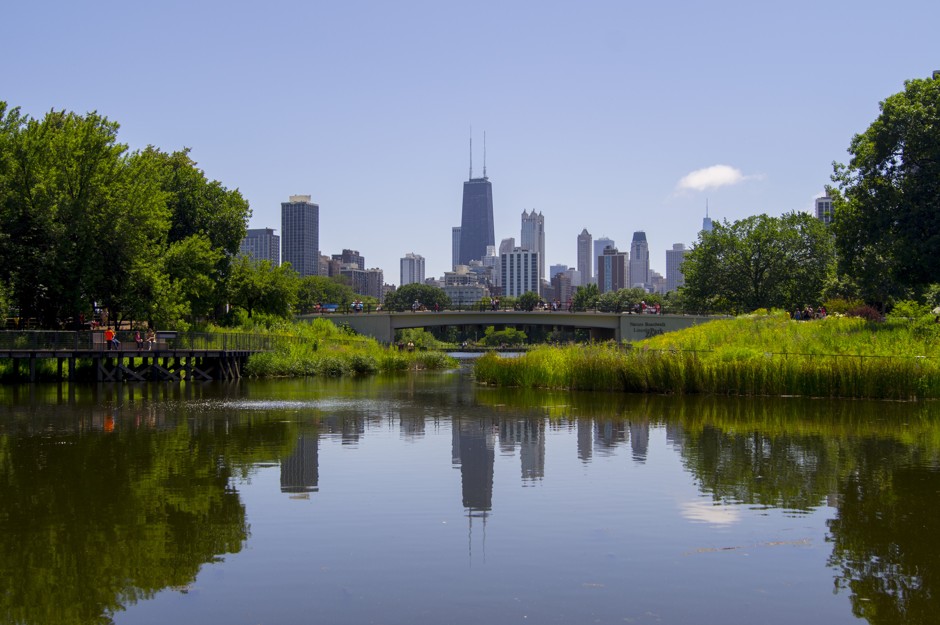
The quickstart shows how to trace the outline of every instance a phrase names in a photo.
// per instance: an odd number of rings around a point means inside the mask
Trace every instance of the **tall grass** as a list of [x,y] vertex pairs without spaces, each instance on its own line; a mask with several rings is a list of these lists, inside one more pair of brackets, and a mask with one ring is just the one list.
[[351,333],[324,319],[316,319],[312,322],[281,326],[273,330],[286,337],[274,351],[256,354],[250,357],[244,372],[250,377],[297,377],[316,376],[331,377],[422,369],[440,369],[455,366],[457,362],[440,352],[422,351],[407,352],[383,346],[373,339]]
[[474,371],[478,382],[491,385],[650,393],[753,395],[788,395],[905,400],[940,397],[940,331],[913,331],[910,323],[873,324],[860,319],[836,318],[806,322],[791,322],[784,314],[716,321],[650,339],[633,346],[598,345],[586,347],[539,348],[517,358],[505,359],[491,353],[477,361]]

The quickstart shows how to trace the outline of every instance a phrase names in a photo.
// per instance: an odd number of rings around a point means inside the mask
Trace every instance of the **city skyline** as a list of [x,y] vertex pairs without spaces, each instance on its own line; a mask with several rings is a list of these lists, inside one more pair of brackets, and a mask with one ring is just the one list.
[[[940,6],[924,0],[892,6],[861,1],[851,7],[799,1],[785,6],[743,6],[735,3],[639,5],[600,1],[588,7],[565,3],[504,5],[485,1],[472,13],[447,5],[366,3],[368,11],[356,6],[288,2],[263,9],[244,3],[151,6],[107,3],[96,13],[67,2],[13,4],[5,16],[17,26],[0,41],[0,52],[19,61],[5,69],[3,100],[36,118],[51,110],[96,111],[121,125],[117,139],[137,151],[151,144],[166,151],[188,148],[208,177],[242,193],[252,207],[249,228],[277,228],[281,201],[292,194],[308,194],[320,208],[320,246],[322,253],[355,247],[392,277],[401,254],[411,249],[427,258],[427,275],[440,276],[451,267],[451,230],[460,220],[462,182],[467,179],[467,136],[487,133],[487,175],[494,185],[495,241],[518,235],[518,213],[533,209],[546,217],[544,264],[576,265],[576,237],[583,229],[624,243],[637,230],[647,232],[651,267],[661,272],[673,243],[694,244],[708,203],[711,218],[731,221],[760,213],[811,212],[832,171],[831,161],[845,161],[853,134],[861,132],[878,116],[878,102],[903,89],[905,79],[930,76],[939,65],[932,27],[940,16]],[[314,37],[284,37],[294,25],[311,29]],[[172,41],[186,45],[132,45],[137,41]],[[906,45],[862,45],[867,41],[902,40]]]

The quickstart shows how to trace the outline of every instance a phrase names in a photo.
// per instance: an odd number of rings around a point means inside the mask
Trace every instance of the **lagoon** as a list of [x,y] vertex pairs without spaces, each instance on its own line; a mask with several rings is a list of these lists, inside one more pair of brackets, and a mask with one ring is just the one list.
[[854,402],[795,399],[644,396],[495,389],[476,386],[465,367],[453,371],[341,380],[316,379],[170,385],[25,386],[0,388],[0,623],[264,623],[794,623],[929,623],[940,611],[935,582],[939,574],[940,410],[934,403]]

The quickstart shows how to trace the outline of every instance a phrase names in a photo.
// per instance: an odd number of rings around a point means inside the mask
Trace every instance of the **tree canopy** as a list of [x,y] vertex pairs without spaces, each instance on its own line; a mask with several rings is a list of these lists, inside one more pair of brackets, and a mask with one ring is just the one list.
[[825,225],[807,213],[794,212],[778,217],[759,215],[728,223],[716,224],[711,232],[701,232],[699,240],[683,261],[685,280],[682,294],[688,308],[720,312],[748,312],[761,308],[790,308],[794,306],[813,305],[820,301],[834,264],[834,249],[832,239]]
[[442,310],[451,306],[451,300],[442,289],[429,285],[417,283],[413,283],[400,286],[395,292],[387,294],[385,301],[385,308],[390,310],[399,311],[410,310],[415,302],[428,309],[434,309],[435,305]]
[[866,299],[880,301],[906,287],[921,287],[936,281],[940,270],[940,123],[940,78],[908,80],[903,91],[889,97],[880,104],[880,114],[865,131],[854,136],[848,149],[851,159],[847,165],[835,163],[833,179],[839,188],[834,198],[835,215],[833,224],[836,234],[840,273],[859,287]]

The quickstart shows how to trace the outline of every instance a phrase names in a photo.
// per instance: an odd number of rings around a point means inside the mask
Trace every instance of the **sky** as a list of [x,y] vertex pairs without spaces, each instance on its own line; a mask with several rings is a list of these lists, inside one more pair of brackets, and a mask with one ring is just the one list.
[[320,248],[327,255],[354,248],[393,285],[399,283],[399,259],[410,251],[424,256],[429,278],[451,269],[451,228],[460,224],[462,184],[469,176],[472,137],[474,177],[482,174],[485,131],[487,174],[493,186],[496,241],[520,235],[520,214],[534,209],[545,216],[546,264],[576,265],[576,237],[583,230],[613,239],[623,252],[637,230],[647,233],[652,268],[665,275],[665,252],[675,243],[694,244],[707,207],[712,219],[734,221],[751,215],[809,211],[831,177],[833,161],[847,162],[849,141],[877,118],[880,101],[903,89],[906,79],[928,77],[940,67],[940,1],[643,2],[628,1],[374,2],[203,1],[111,2],[21,0],[4,7],[0,55],[0,99],[36,118],[51,110],[96,111],[121,125],[118,139],[134,151],[152,145],[169,152],[187,147],[207,177],[242,193],[252,208],[249,228],[280,228],[280,203],[297,194],[310,195],[320,208]]

